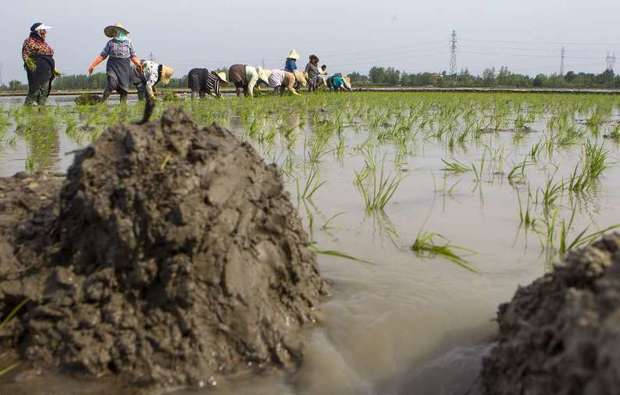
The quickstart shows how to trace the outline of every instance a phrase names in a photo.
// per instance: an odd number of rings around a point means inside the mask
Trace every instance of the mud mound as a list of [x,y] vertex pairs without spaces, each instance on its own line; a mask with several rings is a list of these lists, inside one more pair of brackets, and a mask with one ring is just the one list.
[[498,314],[500,334],[498,345],[485,360],[482,375],[485,393],[497,395],[527,394],[532,395],[566,394],[603,395],[617,394],[620,387],[620,252],[620,234],[605,237],[592,246],[569,255],[563,265],[528,287],[519,289],[511,302],[501,306]]
[[118,374],[137,384],[200,385],[233,373],[260,367],[295,367],[301,360],[301,347],[297,336],[302,325],[315,320],[314,309],[326,291],[305,233],[274,166],[266,166],[249,144],[240,143],[230,132],[216,127],[199,130],[181,110],[172,110],[165,114],[160,123],[141,126],[120,126],[110,129],[91,147],[79,154],[70,170],[59,197],[60,212],[48,229],[54,244],[42,268],[22,281],[33,283],[34,291],[23,293],[33,300],[21,320],[22,329],[19,346],[24,356],[37,365],[51,365],[96,376]]

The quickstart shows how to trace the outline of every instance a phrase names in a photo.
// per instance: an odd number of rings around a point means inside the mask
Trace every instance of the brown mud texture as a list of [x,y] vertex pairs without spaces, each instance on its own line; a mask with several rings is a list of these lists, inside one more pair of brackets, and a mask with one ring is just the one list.
[[17,349],[22,358],[41,368],[53,368],[89,376],[119,376],[133,384],[148,386],[207,385],[230,375],[272,368],[294,369],[302,362],[301,327],[316,321],[317,307],[327,292],[306,234],[275,167],[266,165],[252,147],[215,125],[201,130],[180,110],[168,110],[158,123],[119,126],[108,129],[95,144],[78,153],[65,179],[18,175],[0,180],[0,309],[4,315],[25,299],[29,300],[16,319],[0,329],[3,346]]
[[500,306],[498,315],[499,327],[499,343],[483,362],[482,381],[485,394],[504,395],[574,395],[607,395],[618,394],[620,390],[620,234],[606,236],[589,247],[572,253],[550,273],[529,286],[519,289],[511,302]]

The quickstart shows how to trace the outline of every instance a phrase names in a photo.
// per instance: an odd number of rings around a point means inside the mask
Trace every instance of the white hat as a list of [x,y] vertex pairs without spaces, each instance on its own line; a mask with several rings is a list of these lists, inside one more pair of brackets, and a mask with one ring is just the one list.
[[271,70],[269,70],[259,67],[257,70],[259,78],[262,81],[266,84],[270,83],[269,82],[269,77],[270,77],[272,73]]
[[228,80],[225,72],[217,72],[216,75],[222,82],[227,83],[228,83]]
[[289,59],[291,59],[298,60],[300,57],[299,53],[294,49],[290,51],[287,57]]
[[44,24],[39,25],[35,30],[37,31],[42,30],[49,30],[54,29],[52,28],[54,27],[50,26]]

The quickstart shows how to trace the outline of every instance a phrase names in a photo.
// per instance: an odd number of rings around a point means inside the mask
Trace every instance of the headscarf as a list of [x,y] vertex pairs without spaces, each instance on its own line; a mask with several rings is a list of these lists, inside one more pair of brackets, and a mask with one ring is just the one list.
[[125,32],[121,31],[119,31],[116,37],[116,40],[126,42],[124,41],[129,41],[129,37],[128,36]]

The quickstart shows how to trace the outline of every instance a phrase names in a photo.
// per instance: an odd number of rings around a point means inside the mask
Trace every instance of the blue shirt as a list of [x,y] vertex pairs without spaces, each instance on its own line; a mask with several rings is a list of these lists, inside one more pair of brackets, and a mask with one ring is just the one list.
[[289,58],[286,61],[285,67],[285,71],[291,72],[295,72],[297,69],[296,60]]

